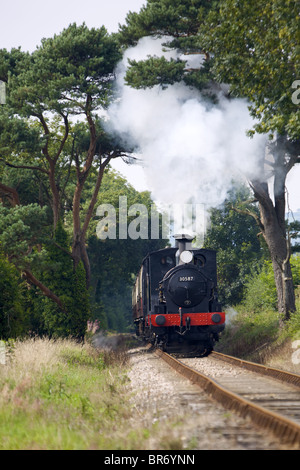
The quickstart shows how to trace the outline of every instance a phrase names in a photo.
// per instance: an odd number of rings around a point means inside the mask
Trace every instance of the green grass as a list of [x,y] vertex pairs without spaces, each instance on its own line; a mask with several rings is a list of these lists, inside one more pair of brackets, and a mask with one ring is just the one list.
[[[15,343],[11,356],[6,365],[0,366],[0,450],[23,449],[102,449],[106,448],[116,449],[120,446],[117,427],[124,425],[131,411],[119,397],[124,393],[126,381],[125,367],[120,367],[120,359],[113,365],[108,365],[106,353],[96,351],[87,345],[83,347],[70,341],[52,341],[38,339]],[[126,445],[126,436],[121,445]]]
[[0,450],[140,450],[152,448],[159,449],[179,449],[182,445],[176,426],[176,421],[165,421],[163,429],[154,422],[135,421],[136,413],[134,408],[127,375],[128,357],[124,350],[114,351],[96,350],[88,344],[83,346],[68,340],[35,339],[31,340],[17,341],[9,346],[9,358],[4,365],[0,365]]

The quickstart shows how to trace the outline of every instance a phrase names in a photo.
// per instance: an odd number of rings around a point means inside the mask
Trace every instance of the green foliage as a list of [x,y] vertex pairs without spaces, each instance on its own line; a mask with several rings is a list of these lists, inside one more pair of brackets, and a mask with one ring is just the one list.
[[260,271],[249,276],[245,284],[245,295],[242,303],[246,310],[246,311],[258,313],[262,311],[271,310],[276,310],[277,304],[277,295],[272,264],[270,261],[266,261]]
[[130,67],[126,75],[125,82],[133,87],[138,89],[143,88],[152,87],[156,85],[160,85],[163,87],[167,84],[172,84],[182,80],[185,64],[179,60],[176,61],[172,59],[169,61],[165,59],[165,57],[158,58],[154,57],[150,57],[148,60],[142,61],[129,60]]
[[[87,345],[83,346],[69,340],[36,339],[16,342],[9,366],[0,369],[0,391],[1,395],[0,412],[0,450],[35,449],[64,450],[120,448],[120,436],[125,435],[121,447],[128,448],[128,419],[130,415],[124,387],[125,378],[119,360],[112,361],[114,354],[110,353],[110,361],[106,360],[105,353]],[[123,431],[116,436],[115,428]],[[124,400],[120,400],[120,396],[124,396]]]
[[[0,51],[3,62],[0,67],[0,71],[7,82],[7,106],[0,106],[0,162],[18,168],[30,168],[39,182],[39,201],[41,205],[49,204],[53,211],[54,224],[63,211],[62,207],[70,207],[74,192],[74,181],[78,175],[75,171],[74,160],[76,154],[76,165],[82,171],[86,170],[85,180],[90,170],[91,161],[85,166],[88,148],[94,160],[96,154],[102,157],[106,153],[112,150],[112,143],[103,130],[95,111],[106,108],[112,96],[112,84],[115,79],[114,69],[121,57],[119,46],[115,38],[109,34],[104,27],[90,29],[84,24],[80,26],[72,24],[58,35],[42,40],[42,44],[32,54],[22,53],[18,50]],[[79,125],[71,124],[71,116],[77,117],[80,113],[87,119]],[[85,142],[77,131],[80,126]],[[10,181],[13,188],[16,180]],[[4,168],[1,164],[0,176]],[[24,198],[20,198],[21,203],[24,204]],[[101,149],[98,143],[101,139]]]
[[[300,109],[292,102],[293,82],[299,79],[300,59],[299,48],[300,34],[298,9],[298,2],[294,0],[286,2],[282,0],[268,1],[260,0],[254,4],[245,0],[225,0],[221,2],[195,1],[148,0],[138,13],[129,13],[126,18],[126,23],[120,27],[120,38],[124,44],[133,45],[143,36],[167,36],[166,43],[167,47],[175,48],[184,53],[203,52],[209,59],[204,66],[198,70],[186,70],[184,80],[189,84],[201,88],[211,80],[230,84],[232,93],[237,96],[247,97],[250,101],[252,114],[261,121],[254,128],[259,132],[266,133],[271,132],[286,133],[292,139],[299,139]],[[136,88],[138,80],[142,86],[148,86],[149,81],[146,74],[151,65],[151,60],[138,64],[133,62],[132,70],[128,72],[128,82]],[[149,76],[163,76],[164,63],[159,71],[159,62],[154,60]],[[167,72],[164,77],[164,84],[173,83]]]
[[[73,264],[70,252],[70,247],[68,237],[60,220],[55,231],[54,239],[46,246],[46,261],[44,270],[40,274],[43,283],[61,299],[66,306],[71,306],[72,302],[72,294]],[[45,330],[48,335],[61,336],[68,336],[67,326],[68,320],[68,314],[62,310],[48,298],[42,296],[41,301],[41,311]]]
[[[0,77],[7,82],[8,105],[0,107],[0,145],[1,161],[0,172],[1,182],[19,190],[21,206],[13,208],[0,206],[0,241],[9,261],[15,264],[19,270],[28,270],[63,303],[63,309],[42,294],[36,286],[31,286],[25,299],[26,309],[31,315],[31,331],[42,334],[82,337],[85,333],[86,321],[89,317],[89,298],[85,283],[83,266],[80,262],[74,271],[69,241],[64,230],[73,238],[74,186],[83,182],[79,213],[82,221],[90,205],[100,164],[107,155],[117,157],[115,140],[106,135],[95,111],[105,108],[112,96],[112,84],[115,79],[114,69],[121,56],[120,49],[115,36],[109,35],[104,27],[97,29],[90,29],[85,25],[72,24],[60,34],[48,39],[43,39],[41,45],[31,54],[15,50],[0,50]],[[111,246],[105,245],[107,258],[103,278],[109,277],[115,291],[97,287],[97,301],[92,315],[103,320],[100,325],[105,326],[106,316],[102,299],[114,297],[114,303],[107,301],[105,311],[111,314],[111,325],[125,329],[125,313],[130,314],[127,299],[123,310],[117,309],[117,299],[124,294],[129,298],[129,281],[144,253],[141,247],[146,241],[137,242],[131,246],[112,247],[115,254],[125,250],[127,261],[118,266],[114,255],[108,254]],[[66,221],[66,228],[59,223],[54,235],[52,231],[50,210],[56,221],[59,215]],[[70,116],[85,115],[87,121],[73,124]],[[151,200],[148,196],[141,196],[140,203]],[[112,188],[107,196],[113,197]],[[117,321],[113,320],[115,310]],[[113,270],[109,263],[113,260]],[[96,249],[102,248],[98,243]]]
[[[279,328],[279,324],[280,318],[276,307],[277,300],[273,269],[270,261],[266,261],[261,270],[248,276],[244,300],[233,309],[228,310],[226,331],[222,334],[221,342],[219,346],[220,350],[228,354],[258,362],[264,362],[264,354],[268,354],[268,349],[262,348],[265,346],[279,345],[288,340],[296,340],[300,339],[300,292],[299,287],[295,290],[296,296],[296,312],[291,312],[289,320],[285,322],[284,328]],[[300,255],[292,255],[291,262],[294,284],[299,286],[300,278]]]
[[252,212],[257,212],[256,206],[250,201],[250,192],[245,186],[237,186],[229,192],[226,200],[222,206],[211,210],[210,220],[211,224],[205,239],[205,247],[217,250],[218,281],[219,289],[219,298],[223,305],[235,305],[241,301],[244,293],[245,276],[252,272],[255,266],[260,266],[265,253],[257,236],[258,228],[254,219],[250,216],[236,211],[236,208],[243,207],[243,212],[247,209]]
[[[122,177],[115,172],[111,170],[105,174],[98,198],[98,204],[110,204],[116,209],[116,239],[98,239],[96,235],[96,229],[99,218],[95,217],[90,226],[88,242],[88,251],[91,264],[91,278],[92,319],[99,318],[101,328],[107,326],[112,329],[119,331],[125,331],[132,324],[131,303],[131,289],[133,280],[139,269],[142,260],[147,253],[166,246],[166,240],[151,240],[150,231],[150,221],[148,221],[149,235],[148,239],[140,239],[134,240],[129,237],[125,239],[118,238],[119,209],[119,197],[126,194],[128,209],[134,204],[143,204],[148,210],[149,217],[151,213],[150,209],[152,202],[148,192],[139,193]],[[128,223],[136,217],[128,217]]]
[[125,25],[120,26],[119,33],[119,38],[122,44],[135,45],[139,39],[145,36],[164,37],[165,41],[163,45],[168,49],[175,49],[185,55],[185,59],[180,58],[176,61],[172,58],[169,62],[164,58],[151,57],[144,61],[131,61],[126,76],[126,80],[129,85],[136,88],[150,87],[157,85],[166,86],[182,80],[190,86],[195,86],[211,96],[208,85],[212,78],[209,67],[205,66],[197,69],[187,67],[186,63],[189,54],[198,53],[204,54],[201,39],[197,33],[204,16],[211,7],[211,3],[207,0],[197,0],[193,1],[187,0],[148,0],[138,13],[128,12]]
[[[225,331],[222,335],[221,341],[217,349],[224,352],[227,354],[242,358],[250,359],[251,355],[257,350],[259,351],[262,346],[270,345],[278,339],[279,323],[278,313],[272,310],[261,310],[255,313],[238,307],[238,311],[232,320],[227,321],[227,325]],[[252,360],[260,362],[260,358],[258,354],[255,358],[252,355]]]
[[[35,287],[31,288],[26,307],[31,308],[34,331],[56,335],[83,337],[89,312],[88,294],[83,278],[84,272],[80,262],[74,271],[70,247],[59,224],[53,240],[48,222],[51,208],[54,223],[69,208],[73,211],[74,184],[87,180],[90,171],[93,177],[96,172],[91,159],[98,159],[112,150],[112,143],[105,134],[98,118],[93,115],[96,110],[106,107],[112,95],[111,85],[115,79],[114,69],[121,56],[117,41],[104,27],[90,29],[85,25],[72,24],[57,35],[48,39],[43,39],[40,47],[30,54],[15,50],[9,51],[1,50],[0,76],[7,82],[7,105],[0,107],[0,151],[2,164],[0,170],[1,181],[14,187],[20,187],[20,204],[36,202],[40,205],[30,204],[11,209],[1,207],[0,238],[3,248],[9,259],[21,270],[27,269],[60,299],[65,308],[61,309],[47,297],[41,297]],[[87,121],[72,125],[70,116],[85,115]],[[24,176],[28,171],[35,172],[35,188]],[[84,195],[90,199],[94,189],[91,183]],[[89,151],[89,164],[85,163]],[[39,205],[46,206],[42,211]],[[98,144],[101,139],[101,150]],[[23,168],[25,173],[20,176]]]
[[11,208],[7,208],[0,204],[0,242],[3,250],[8,257],[9,261],[15,264],[19,269],[23,269],[31,263],[37,261],[40,256],[37,250],[33,248],[45,241],[46,235],[45,229],[46,213],[45,208],[41,208],[36,204],[30,204],[26,206],[18,206]]
[[286,331],[288,336],[293,340],[300,340],[300,306],[298,301],[298,307],[296,312],[292,312],[290,315],[290,319],[286,322]]
[[84,267],[81,260],[75,270],[73,277],[74,280],[73,283],[72,308],[70,309],[71,313],[70,330],[70,335],[74,337],[80,338],[84,337],[86,331],[87,323],[90,314],[89,293],[86,284],[86,275]]
[[291,266],[294,284],[295,287],[300,286],[300,255],[299,253],[295,253],[291,258]]
[[204,45],[214,56],[213,72],[218,81],[229,83],[232,91],[235,95],[247,97],[251,102],[252,114],[260,120],[255,130],[264,133],[271,132],[286,133],[292,140],[300,137],[299,116],[300,110],[292,101],[292,83],[299,78],[298,73],[300,65],[299,42],[300,38],[299,17],[299,6],[297,1],[269,0],[260,0],[254,3],[246,0],[237,1],[233,0],[226,0],[221,2],[215,2],[214,7],[200,28],[200,34]]
[[41,298],[41,307],[44,327],[47,334],[51,336],[74,337],[81,338],[85,335],[87,321],[89,317],[89,306],[88,293],[86,285],[85,270],[81,261],[74,272],[73,263],[71,256],[69,239],[66,231],[63,226],[61,221],[58,222],[53,241],[47,248],[47,263],[44,271],[41,275],[43,281],[62,301],[66,311],[63,311],[48,298]]
[[292,253],[299,252],[300,252],[299,233],[300,235],[300,222],[299,220],[295,220],[291,222],[288,227],[290,238],[292,242],[292,246],[291,247]]
[[145,6],[142,7],[139,13],[129,12],[126,18],[126,24],[119,27],[119,32],[122,44],[131,45],[135,44],[142,37],[152,35],[166,35],[177,39],[182,44],[189,44],[190,49],[194,41],[194,37],[197,33],[203,13],[210,8],[210,4],[209,0],[148,0]]
[[18,153],[28,157],[29,154],[36,154],[40,152],[44,141],[41,137],[37,128],[30,123],[16,115],[12,114],[10,108],[1,105],[0,112],[0,138],[1,158],[6,157],[11,159],[12,148],[16,154]]
[[51,283],[53,290],[63,294],[69,287],[70,278],[73,273],[73,263],[70,250],[70,241],[67,233],[63,226],[62,221],[59,220],[55,231],[53,240],[50,240],[46,247],[46,257],[47,267],[44,272],[43,277],[44,281],[48,284]]
[[82,113],[86,106],[86,98],[88,94],[91,99],[87,110],[92,111],[92,100],[94,100],[93,107],[106,106],[109,86],[114,78],[113,74],[115,65],[121,57],[116,41],[109,35],[104,27],[97,29],[93,28],[89,29],[85,24],[78,26],[74,23],[52,38],[42,40],[42,45],[33,52],[29,58],[25,55],[19,59],[15,68],[8,73],[8,91],[9,99],[8,104],[15,107],[24,116],[39,116],[46,110],[51,110],[60,114],[64,112],[73,113]]
[[0,339],[5,340],[19,336],[20,336],[26,331],[27,321],[24,309],[24,285],[21,281],[19,274],[15,267],[10,263],[4,255],[0,252]]
[[[257,313],[268,310],[277,310],[277,296],[274,275],[273,269],[271,261],[265,261],[262,269],[248,277],[245,286],[245,295],[242,304],[246,311]],[[296,286],[300,285],[300,258],[299,253],[291,256],[291,266],[294,284]]]

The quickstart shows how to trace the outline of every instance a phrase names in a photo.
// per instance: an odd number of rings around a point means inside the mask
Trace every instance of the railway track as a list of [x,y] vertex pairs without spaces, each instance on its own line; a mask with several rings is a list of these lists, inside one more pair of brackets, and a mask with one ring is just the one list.
[[249,417],[254,424],[271,432],[282,442],[300,450],[300,376],[228,356],[215,352],[206,358],[198,358],[178,359],[158,349],[154,352],[179,373],[202,388],[208,395],[226,408],[244,418]]

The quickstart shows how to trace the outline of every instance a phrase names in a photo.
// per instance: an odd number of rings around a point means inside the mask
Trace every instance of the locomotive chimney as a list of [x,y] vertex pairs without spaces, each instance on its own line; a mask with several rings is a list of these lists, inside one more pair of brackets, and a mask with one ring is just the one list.
[[176,234],[175,236],[174,234],[175,241],[175,245],[178,249],[178,250],[176,254],[176,264],[184,264],[184,263],[180,258],[181,253],[192,249],[191,243],[194,238],[195,237],[187,234]]

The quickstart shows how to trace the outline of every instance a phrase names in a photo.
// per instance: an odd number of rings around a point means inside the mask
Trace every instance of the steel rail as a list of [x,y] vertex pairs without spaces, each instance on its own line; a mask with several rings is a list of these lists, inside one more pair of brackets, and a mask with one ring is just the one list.
[[247,400],[228,390],[209,377],[189,367],[163,351],[158,349],[154,352],[174,369],[189,380],[201,387],[205,393],[222,405],[226,408],[235,412],[242,417],[251,419],[254,424],[271,432],[284,443],[288,444],[300,449],[300,425],[278,414],[268,410]]
[[295,386],[300,388],[300,375],[286,371],[263,365],[254,363],[231,356],[220,353],[213,351],[210,356],[228,363],[232,364],[262,375],[271,377],[277,379],[281,381]]

